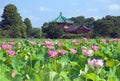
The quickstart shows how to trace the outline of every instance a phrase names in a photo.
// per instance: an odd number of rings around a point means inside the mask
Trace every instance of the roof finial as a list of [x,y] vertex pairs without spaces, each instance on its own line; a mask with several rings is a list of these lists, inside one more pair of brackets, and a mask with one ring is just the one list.
[[62,15],[62,12],[60,12],[60,15]]

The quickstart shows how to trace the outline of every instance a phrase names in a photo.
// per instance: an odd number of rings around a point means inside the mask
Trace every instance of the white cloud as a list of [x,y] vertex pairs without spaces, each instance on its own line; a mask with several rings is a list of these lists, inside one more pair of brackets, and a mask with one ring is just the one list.
[[41,12],[56,12],[58,10],[49,8],[42,6],[40,6],[39,9]]
[[46,11],[50,10],[49,9],[45,7],[41,6],[40,5],[40,10],[41,12]]
[[44,7],[40,7],[40,11],[44,11],[46,9]]
[[109,11],[119,11],[120,9],[120,5],[116,4],[111,4],[113,5],[109,5],[108,8]]

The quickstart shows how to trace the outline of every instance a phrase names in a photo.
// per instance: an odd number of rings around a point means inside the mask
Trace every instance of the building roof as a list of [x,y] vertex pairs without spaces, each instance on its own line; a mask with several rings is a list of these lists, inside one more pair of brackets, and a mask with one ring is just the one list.
[[63,23],[73,23],[75,22],[71,20],[66,18],[67,17],[62,16],[62,15],[61,11],[60,14],[56,19],[52,20],[52,22]]
[[79,26],[71,26],[66,30],[70,32],[79,30],[83,31],[83,30],[87,32],[87,31],[91,31],[91,29],[85,26],[81,26],[83,25]]

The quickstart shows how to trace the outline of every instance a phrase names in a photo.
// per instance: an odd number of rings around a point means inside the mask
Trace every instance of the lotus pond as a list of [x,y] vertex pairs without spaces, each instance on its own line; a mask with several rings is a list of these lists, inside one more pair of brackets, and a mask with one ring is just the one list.
[[25,40],[27,39],[22,40],[18,39],[14,40],[14,39],[1,40],[0,43],[0,81],[120,81],[120,39],[90,39],[84,38],[82,39],[71,39],[61,40],[63,39],[57,40],[48,39],[42,40],[43,39],[33,40]]

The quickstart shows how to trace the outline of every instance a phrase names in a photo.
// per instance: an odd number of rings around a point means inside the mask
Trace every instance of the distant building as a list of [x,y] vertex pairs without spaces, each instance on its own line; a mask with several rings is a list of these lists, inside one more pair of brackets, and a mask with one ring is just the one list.
[[63,14],[60,12],[60,15],[55,19],[50,22],[54,22],[58,24],[64,31],[64,32],[69,33],[80,33],[78,32],[85,33],[89,33],[91,30],[85,26],[73,26],[74,22],[74,21],[67,18],[61,15]]
[[70,26],[66,31],[66,32],[71,33],[76,33],[74,34],[81,33],[87,33],[91,32],[91,29],[90,29],[85,26],[81,25],[82,26]]

